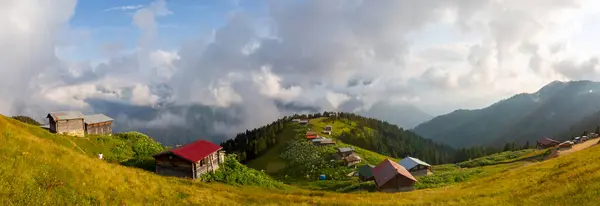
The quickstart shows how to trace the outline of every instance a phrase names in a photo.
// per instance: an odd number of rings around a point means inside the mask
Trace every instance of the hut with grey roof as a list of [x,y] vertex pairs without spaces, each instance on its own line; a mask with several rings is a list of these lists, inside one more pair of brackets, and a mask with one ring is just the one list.
[[399,165],[403,166],[406,170],[407,170],[414,176],[423,176],[430,175],[432,174],[431,169],[431,165],[419,159],[412,157],[409,156],[399,161]]
[[91,115],[86,115],[84,116],[85,128],[85,134],[98,135],[112,135],[112,125],[113,119],[103,114],[95,114]]
[[79,136],[83,137],[85,135],[84,114],[78,111],[59,111],[57,112],[51,112],[46,116],[49,120],[49,130],[54,133],[63,134],[74,136]]

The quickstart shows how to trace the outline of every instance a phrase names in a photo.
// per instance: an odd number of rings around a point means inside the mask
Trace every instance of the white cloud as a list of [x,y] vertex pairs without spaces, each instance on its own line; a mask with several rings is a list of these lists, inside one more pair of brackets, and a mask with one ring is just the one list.
[[[136,10],[131,21],[142,32],[137,47],[130,53],[121,52],[127,48],[115,44],[102,47],[103,64],[89,65],[95,60],[72,62],[57,58],[55,51],[64,54],[82,42],[58,42],[60,31],[66,27],[75,7],[75,1],[62,0],[55,4],[18,1],[0,3],[0,43],[0,66],[0,95],[7,98],[0,100],[0,112],[17,112],[15,104],[40,96],[52,103],[77,107],[87,107],[85,100],[91,98],[111,99],[139,105],[153,105],[165,99],[155,88],[164,84],[173,88],[173,101],[179,104],[196,103],[219,107],[242,107],[239,115],[249,115],[242,127],[254,127],[281,115],[274,101],[333,110],[348,101],[360,101],[363,108],[380,101],[412,103],[436,114],[459,108],[481,107],[518,92],[531,92],[553,80],[597,79],[600,42],[595,36],[600,30],[595,26],[600,5],[597,1],[545,0],[520,1],[514,0],[440,0],[322,1],[312,0],[296,2],[270,1],[268,13],[258,19],[242,10],[235,11],[223,27],[215,28],[213,36],[184,43],[175,51],[166,50],[158,46],[157,18],[173,14],[164,0],[158,0],[148,6],[134,5],[111,8],[106,10]],[[11,85],[20,85],[25,91],[9,89]],[[261,114],[260,122],[252,115]]]
[[123,6],[119,6],[108,8],[101,11],[113,11],[117,10],[122,11],[132,10],[136,10],[141,8],[145,6],[143,5],[127,5]]

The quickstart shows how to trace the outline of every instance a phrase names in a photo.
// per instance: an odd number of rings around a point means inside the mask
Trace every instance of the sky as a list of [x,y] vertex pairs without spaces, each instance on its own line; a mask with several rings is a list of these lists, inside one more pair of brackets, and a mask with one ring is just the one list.
[[333,111],[353,102],[351,111],[362,111],[379,102],[414,105],[432,115],[439,115],[458,109],[481,108],[518,93],[533,92],[554,80],[600,80],[599,56],[600,52],[600,2],[592,0],[387,0],[373,1],[351,0],[298,0],[294,1],[248,0],[209,1],[205,0],[54,0],[2,0],[0,6],[0,113],[8,115],[45,113],[50,110],[93,110],[86,100],[99,99],[143,106],[154,106],[166,102],[182,105],[197,104],[221,108],[240,106],[249,114],[262,117],[263,121],[248,122],[247,127],[257,127],[282,115],[276,102]]

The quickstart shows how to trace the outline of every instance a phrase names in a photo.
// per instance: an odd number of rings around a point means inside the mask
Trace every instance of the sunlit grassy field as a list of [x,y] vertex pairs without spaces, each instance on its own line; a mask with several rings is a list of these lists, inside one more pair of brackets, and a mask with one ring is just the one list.
[[48,138],[61,138],[33,126],[29,126],[0,116],[0,205],[120,205],[124,202],[128,205],[328,205],[597,205],[600,200],[600,157],[600,147],[595,146],[572,154],[545,161],[516,166],[512,168],[474,180],[443,187],[396,194],[374,193],[351,193],[347,194],[299,189],[281,190],[242,186],[237,187],[214,183],[209,184],[196,181],[158,176],[146,171],[108,163],[83,153],[65,141],[61,143],[37,136],[44,135],[54,136]]

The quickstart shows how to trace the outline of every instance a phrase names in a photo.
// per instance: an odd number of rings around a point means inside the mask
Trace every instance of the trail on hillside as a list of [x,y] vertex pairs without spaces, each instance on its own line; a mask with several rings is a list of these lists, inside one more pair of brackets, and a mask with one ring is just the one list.
[[73,144],[73,148],[77,148],[78,149],[85,154],[87,153],[73,141],[69,138],[66,138]]

